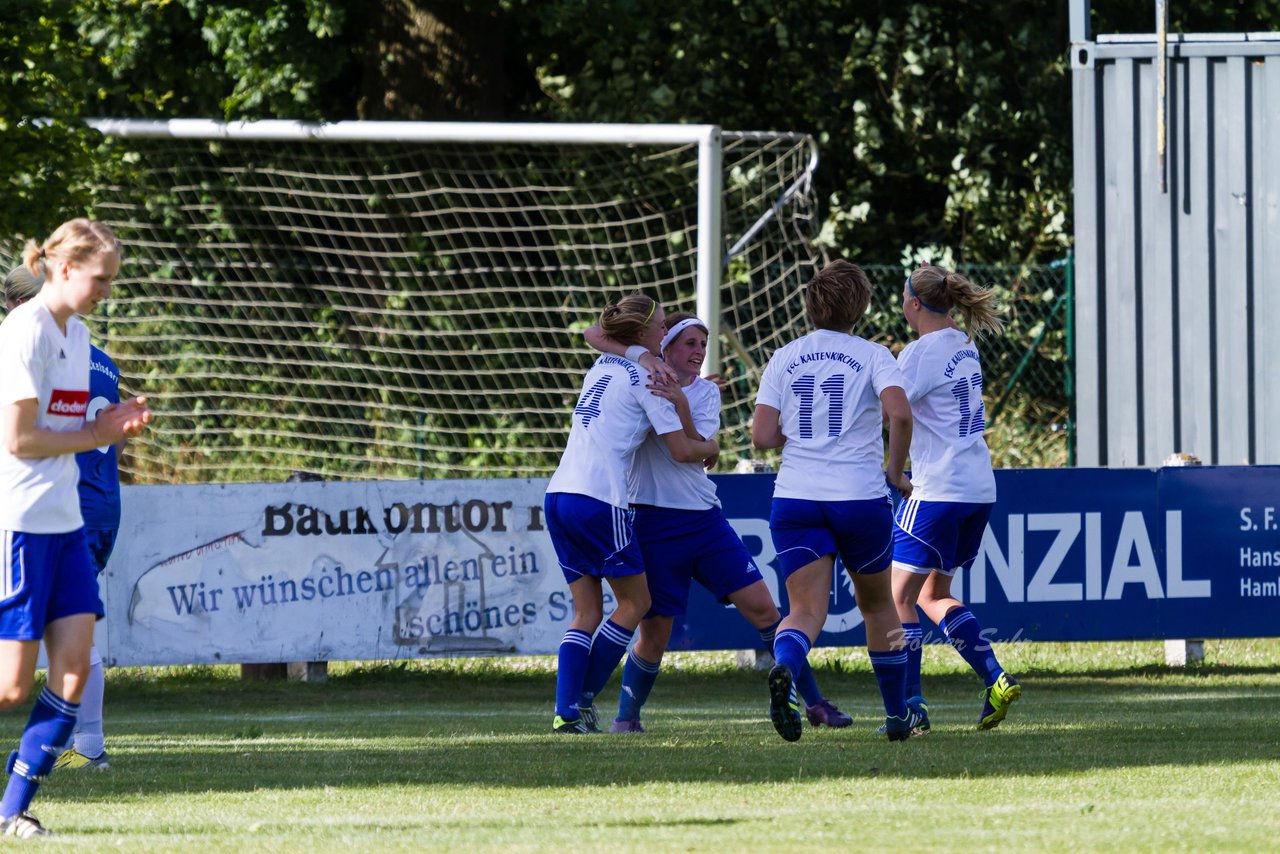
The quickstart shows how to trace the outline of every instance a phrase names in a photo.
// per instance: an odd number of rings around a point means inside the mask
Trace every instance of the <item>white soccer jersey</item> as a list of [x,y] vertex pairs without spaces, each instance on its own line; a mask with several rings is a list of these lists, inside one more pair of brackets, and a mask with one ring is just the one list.
[[552,476],[547,491],[587,495],[620,508],[629,507],[628,478],[635,452],[651,429],[661,434],[682,430],[679,418],[670,402],[656,396],[647,388],[647,374],[636,364],[618,356],[604,355],[599,357],[584,379],[582,391],[573,413],[569,439],[556,472]]
[[[720,506],[715,487],[709,478],[702,462],[682,463],[673,459],[665,441],[656,433],[650,433],[636,453],[629,480],[630,494],[632,503],[679,509],[704,510]],[[696,378],[684,391],[689,402],[695,428],[702,438],[711,439],[720,427],[721,392],[715,383],[702,378]]]
[[774,497],[831,501],[872,499],[889,494],[883,470],[884,450],[880,394],[888,387],[906,385],[888,349],[853,335],[820,329],[777,350],[765,368],[756,402],[779,410],[782,433],[786,437]]
[[898,358],[914,417],[910,454],[914,500],[986,503],[996,501],[996,488],[989,451],[983,436],[985,416],[982,369],[976,344],[958,329],[948,328],[926,334],[903,349]]
[[[12,310],[0,325],[0,406],[32,398],[37,400],[36,428],[62,432],[81,429],[89,401],[89,333],[80,319],[74,316],[67,320],[65,336],[40,296]],[[12,455],[0,444],[0,529],[35,534],[67,533],[83,526],[77,489],[79,473],[74,454],[25,460]]]

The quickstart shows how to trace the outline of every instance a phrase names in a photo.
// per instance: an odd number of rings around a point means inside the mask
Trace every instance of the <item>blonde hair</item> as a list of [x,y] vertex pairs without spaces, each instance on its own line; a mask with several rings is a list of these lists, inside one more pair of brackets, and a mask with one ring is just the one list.
[[991,290],[974,284],[962,275],[933,265],[922,265],[910,274],[909,282],[916,298],[934,310],[945,314],[957,309],[963,318],[963,324],[971,340],[977,335],[997,334],[1003,331],[1003,321]]
[[806,312],[816,328],[847,332],[862,318],[870,304],[871,284],[865,272],[857,265],[840,258],[831,262],[814,275],[805,290]]
[[47,258],[59,258],[77,265],[96,255],[114,252],[119,254],[121,249],[120,242],[110,227],[103,223],[85,218],[76,218],[63,223],[41,244],[29,239],[24,249],[23,258],[25,267],[36,277],[47,277]]
[[6,303],[21,303],[29,300],[38,295],[43,285],[44,277],[33,274],[25,265],[20,265],[11,269],[4,279],[4,298]]
[[638,344],[658,307],[656,301],[650,297],[639,294],[634,294],[622,298],[605,308],[600,317],[599,324],[601,331],[610,338],[625,345]]

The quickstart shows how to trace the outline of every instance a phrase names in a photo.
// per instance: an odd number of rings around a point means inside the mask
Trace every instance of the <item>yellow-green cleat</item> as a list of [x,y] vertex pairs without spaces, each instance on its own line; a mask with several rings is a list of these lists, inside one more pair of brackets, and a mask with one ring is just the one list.
[[566,720],[557,714],[553,720],[553,732],[559,734],[573,735],[590,734],[591,732],[586,725],[581,719]]
[[1021,697],[1022,689],[1018,682],[1006,673],[1002,673],[993,685],[983,690],[982,697],[984,702],[978,729],[987,730],[994,728],[1006,717],[1010,705]]
[[110,768],[109,758],[105,750],[98,757],[88,757],[71,748],[64,751],[55,761],[54,770],[65,770],[87,768],[106,770]]

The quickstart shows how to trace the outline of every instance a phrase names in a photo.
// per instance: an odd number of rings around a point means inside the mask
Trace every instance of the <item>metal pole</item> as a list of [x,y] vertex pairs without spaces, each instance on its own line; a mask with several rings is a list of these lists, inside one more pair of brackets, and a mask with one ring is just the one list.
[[1077,464],[1076,451],[1076,425],[1075,366],[1075,273],[1074,250],[1070,249],[1067,254],[1066,263],[1066,359],[1064,384],[1069,410],[1067,425],[1068,435],[1068,465],[1074,468]]
[[1162,194],[1168,192],[1167,159],[1167,108],[1167,86],[1168,78],[1167,55],[1168,15],[1167,0],[1156,0],[1156,18],[1157,52],[1156,62],[1158,93],[1156,101],[1156,126],[1158,161]]
[[699,141],[698,177],[697,274],[696,309],[698,317],[708,325],[708,339],[703,371],[708,374],[720,372],[720,320],[721,310],[720,293],[723,257],[721,222],[723,187],[721,135],[719,127],[707,127]]
[[1069,40],[1073,44],[1092,40],[1092,30],[1090,22],[1090,0],[1070,0],[1069,13]]

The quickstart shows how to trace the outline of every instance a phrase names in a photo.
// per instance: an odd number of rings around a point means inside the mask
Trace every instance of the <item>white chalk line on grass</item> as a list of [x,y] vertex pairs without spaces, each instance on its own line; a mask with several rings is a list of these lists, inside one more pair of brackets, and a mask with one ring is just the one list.
[[[119,716],[108,713],[108,724],[139,725],[188,722],[196,720],[240,724],[263,722],[302,722],[328,720],[378,718],[413,718],[432,719],[438,717],[480,719],[504,717],[537,717],[542,712],[514,711],[507,709],[455,709],[418,706],[413,708],[375,709],[364,708],[273,714],[246,713],[230,715],[195,711],[179,716]],[[1187,693],[1167,693],[1155,692],[1104,698],[1107,705],[1161,702],[1280,699],[1280,689],[1253,691],[1222,691]],[[706,706],[670,705],[655,701],[648,708],[651,713],[718,717],[725,714],[754,714],[767,709],[767,698],[758,705],[723,705],[711,709]],[[1046,709],[1064,706],[1098,706],[1102,698],[1042,698],[1028,692],[1024,694],[1022,706],[1032,705]],[[884,707],[878,702],[841,702],[837,704],[846,711],[855,710],[873,717]],[[977,697],[971,703],[929,703],[931,710],[966,709],[977,704]],[[600,705],[601,710],[609,709],[609,705]]]

